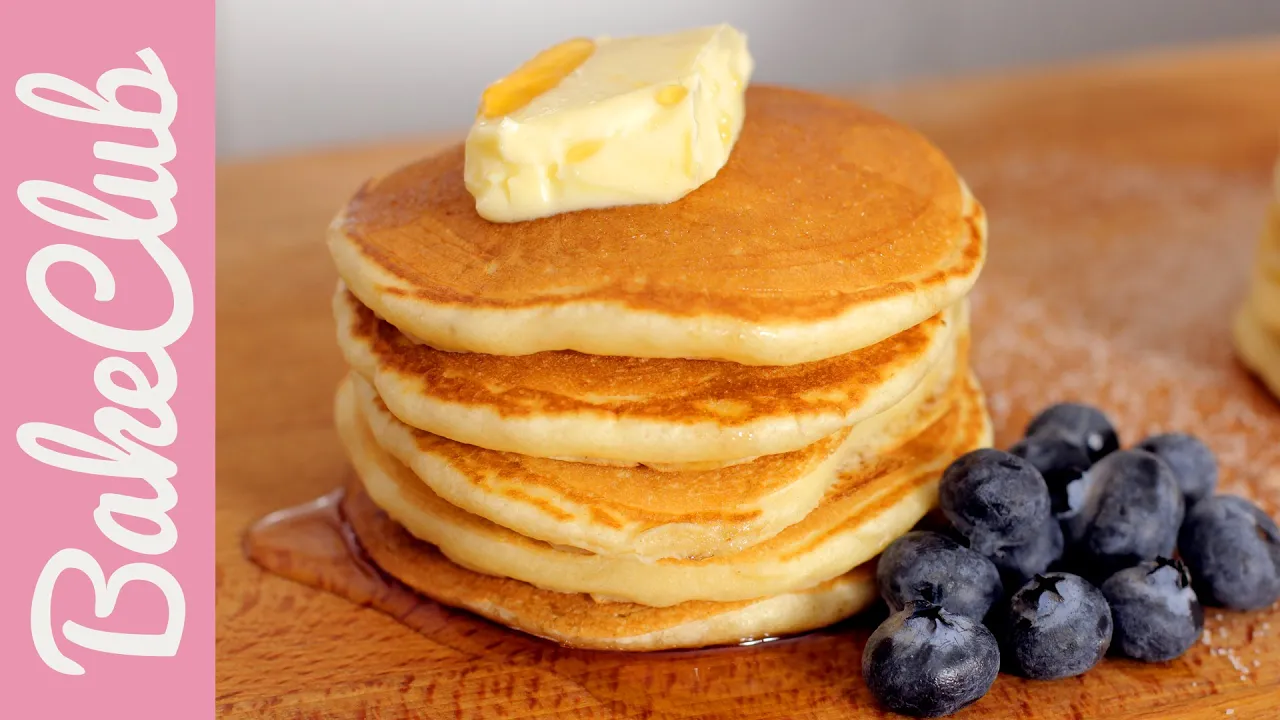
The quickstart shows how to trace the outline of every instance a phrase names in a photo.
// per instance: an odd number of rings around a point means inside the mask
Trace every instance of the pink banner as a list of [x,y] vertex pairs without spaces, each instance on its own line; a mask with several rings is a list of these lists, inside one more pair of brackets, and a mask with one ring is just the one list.
[[3,466],[5,470],[4,587],[0,600],[5,676],[2,716],[20,718],[197,718],[213,716],[214,477],[214,3],[162,0],[48,1],[7,4],[1,25],[0,64],[8,90],[0,107],[4,153],[0,166],[4,324]]

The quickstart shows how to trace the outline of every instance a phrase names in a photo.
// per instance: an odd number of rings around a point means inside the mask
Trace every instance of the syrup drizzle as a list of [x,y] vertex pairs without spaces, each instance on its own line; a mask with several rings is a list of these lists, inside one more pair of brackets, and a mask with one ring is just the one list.
[[701,706],[719,697],[772,696],[782,691],[797,694],[804,703],[845,703],[866,692],[858,678],[863,642],[878,618],[863,616],[824,630],[789,638],[769,637],[744,641],[740,646],[638,653],[585,650],[560,646],[495,624],[464,611],[452,609],[425,598],[379,569],[365,554],[342,512],[343,490],[339,489],[305,504],[272,513],[251,527],[244,540],[245,555],[266,570],[299,583],[338,595],[358,605],[379,610],[435,642],[472,657],[479,663],[536,668],[570,681],[615,710],[688,712],[692,703]]

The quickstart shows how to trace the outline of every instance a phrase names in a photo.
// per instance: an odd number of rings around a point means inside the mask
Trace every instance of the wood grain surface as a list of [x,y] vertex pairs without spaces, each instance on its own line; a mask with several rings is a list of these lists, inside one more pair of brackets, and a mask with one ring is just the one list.
[[[866,94],[864,99],[925,131],[948,153],[990,212],[992,258],[975,296],[975,366],[989,392],[1000,444],[1010,443],[1032,412],[1051,400],[1077,397],[1111,410],[1126,440],[1160,428],[1189,430],[1205,436],[1222,457],[1225,489],[1251,494],[1273,512],[1280,511],[1280,407],[1235,362],[1228,343],[1230,311],[1243,296],[1250,257],[1260,228],[1280,129],[1280,39]],[[634,717],[817,718],[882,717],[858,677],[864,629],[797,639],[802,648],[760,647],[646,657],[569,651],[492,628],[475,634],[476,621],[445,611],[425,635],[413,632],[391,617],[263,572],[243,558],[243,532],[262,515],[324,494],[344,481],[347,471],[329,416],[333,388],[343,373],[327,303],[335,277],[322,243],[324,227],[340,203],[363,179],[440,146],[436,142],[407,143],[222,166],[218,180],[218,326],[217,691],[219,716],[250,718],[363,718]],[[1172,664],[1145,665],[1111,658],[1083,678],[1042,684],[1002,675],[989,695],[958,718],[1280,718],[1280,611],[1208,614],[1206,641]]]

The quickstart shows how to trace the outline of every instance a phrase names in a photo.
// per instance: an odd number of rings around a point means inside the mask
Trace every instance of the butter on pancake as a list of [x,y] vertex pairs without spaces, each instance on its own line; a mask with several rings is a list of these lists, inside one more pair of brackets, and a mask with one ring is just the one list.
[[651,464],[719,463],[796,450],[891,407],[910,392],[945,353],[956,330],[967,324],[967,300],[872,346],[819,362],[780,367],[751,367],[728,362],[594,356],[565,350],[517,357],[448,352],[414,343],[340,288],[334,298],[339,343],[351,368],[373,383],[388,408],[405,424],[470,445],[540,457],[581,458]]
[[724,24],[656,36],[568,40],[539,54],[515,72],[487,88],[466,142],[464,178],[479,215],[492,222],[518,222],[582,209],[676,201],[713,177],[722,168],[738,137],[743,122],[743,93],[753,67],[744,35]]
[[534,539],[606,555],[630,555],[649,560],[731,554],[765,540],[804,518],[818,503],[842,470],[873,459],[910,440],[936,421],[950,408],[950,399],[967,380],[967,331],[915,390],[888,410],[803,448],[713,470],[673,472],[640,467],[616,467],[552,460],[477,448],[409,427],[395,418],[365,379],[352,374],[357,405],[379,446],[408,467],[442,499],[462,509]]
[[379,447],[357,407],[350,384],[344,385],[336,397],[335,414],[340,435],[358,475],[373,501],[415,536],[438,547],[453,562],[478,572],[520,580],[544,589],[661,607],[697,600],[726,602],[766,597],[806,589],[843,574],[874,557],[936,505],[938,480],[945,467],[965,452],[991,444],[991,429],[980,389],[972,376],[946,415],[906,444],[838,477],[817,508],[770,539],[733,554],[705,558],[647,561],[631,556],[607,556],[554,546],[519,534],[445,502],[405,466]]
[[377,566],[416,591],[440,603],[465,610],[520,631],[571,647],[602,650],[646,651],[713,646],[799,633],[833,624],[870,606],[878,598],[873,568],[868,564],[805,590],[760,599],[725,603],[694,601],[658,609],[630,603],[598,602],[587,595],[543,590],[526,583],[467,570],[444,557],[435,547],[416,539],[378,508],[357,481],[351,485],[342,506],[345,517],[366,553]]
[[328,244],[341,277],[359,300],[410,337],[444,350],[515,356],[562,349],[609,356],[718,359],[753,365],[793,365],[825,359],[868,347],[930,318],[968,294],[985,260],[986,224],[983,212],[943,155],[918,133],[857,105],[817,94],[757,85],[747,89],[745,122],[729,159],[715,178],[674,203],[578,211],[519,223],[492,223],[479,216],[463,181],[464,148],[457,146],[368,183],[357,192],[330,226]]

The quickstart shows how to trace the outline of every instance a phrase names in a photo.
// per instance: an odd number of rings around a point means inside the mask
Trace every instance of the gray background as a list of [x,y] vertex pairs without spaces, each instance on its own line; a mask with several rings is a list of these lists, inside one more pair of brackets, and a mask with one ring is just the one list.
[[1045,63],[1156,46],[1280,32],[1280,0],[220,0],[217,5],[217,113],[219,156],[223,159],[466,129],[482,88],[543,48],[571,36],[646,34],[726,21],[746,32],[757,67],[753,80],[820,88],[839,88],[1003,67]]

